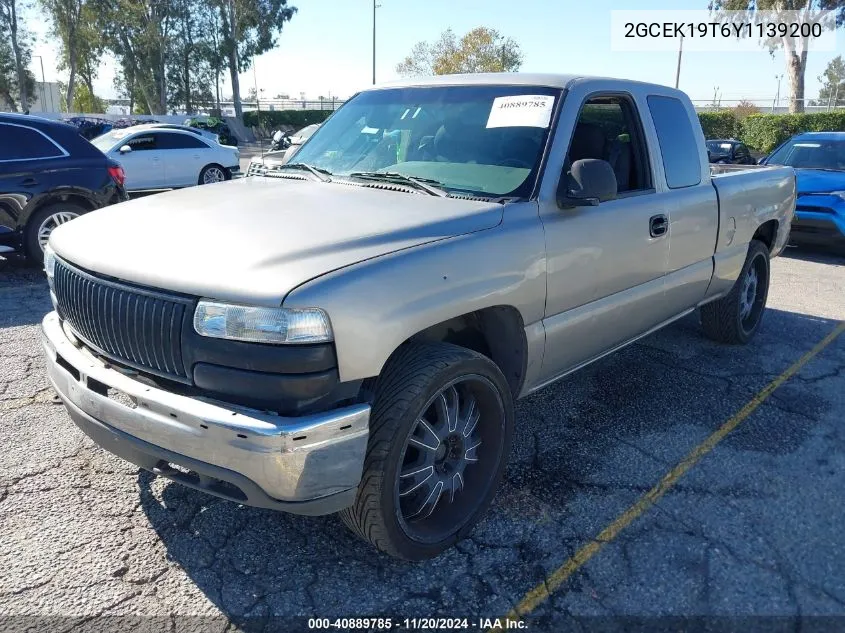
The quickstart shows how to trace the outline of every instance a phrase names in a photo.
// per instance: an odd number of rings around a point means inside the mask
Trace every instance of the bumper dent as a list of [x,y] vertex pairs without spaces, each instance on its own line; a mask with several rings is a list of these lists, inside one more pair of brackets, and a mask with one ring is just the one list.
[[102,447],[146,469],[192,487],[242,503],[303,514],[324,514],[336,511],[352,503],[361,476],[368,435],[369,405],[356,405],[319,414],[289,418],[174,394],[142,383],[110,367],[71,341],[65,333],[56,312],[51,312],[42,321],[42,338],[51,382],[66,405],[74,422]]

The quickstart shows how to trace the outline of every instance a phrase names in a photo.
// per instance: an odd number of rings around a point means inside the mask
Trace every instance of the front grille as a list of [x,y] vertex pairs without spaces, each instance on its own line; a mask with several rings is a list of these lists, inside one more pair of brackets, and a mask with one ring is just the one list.
[[251,161],[248,168],[247,176],[252,176],[263,175],[265,171],[264,164],[257,161]]
[[183,320],[194,303],[192,299],[164,294],[100,278],[58,260],[55,267],[54,287],[59,313],[70,325],[79,338],[105,356],[139,370],[182,382],[190,383],[182,358],[181,339]]
[[801,212],[808,212],[828,214],[836,214],[832,208],[826,207],[807,206],[803,205],[796,205],[796,211]]

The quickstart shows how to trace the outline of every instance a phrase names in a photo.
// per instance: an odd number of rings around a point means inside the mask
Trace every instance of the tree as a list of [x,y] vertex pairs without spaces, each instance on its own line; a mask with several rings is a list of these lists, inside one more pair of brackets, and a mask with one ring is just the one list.
[[[6,80],[10,87],[10,97],[13,89],[18,94],[18,98],[21,109],[27,110],[34,99],[34,78],[28,69],[31,58],[31,53],[28,43],[28,35],[22,23],[21,12],[28,7],[24,4],[24,0],[0,0],[0,40],[7,40],[11,53],[10,57],[13,68],[13,76]],[[14,101],[10,104],[14,107]]]
[[143,102],[144,109],[154,114],[163,114],[167,113],[168,95],[167,68],[177,17],[175,0],[96,0],[98,25],[103,34],[106,47],[115,55],[127,75],[134,78],[134,84],[137,88],[139,101]]
[[106,102],[90,91],[86,83],[82,83],[74,92],[74,100],[72,103],[72,108],[69,108],[68,112],[89,113],[104,113],[107,107]]
[[77,74],[82,79],[88,90],[89,94],[93,94],[93,80],[97,75],[103,50],[103,39],[97,26],[95,8],[90,0],[39,0],[52,26],[52,35],[59,41],[59,57],[57,68],[68,72],[68,80],[65,86],[65,99],[67,110],[72,111],[76,110],[74,96],[77,85]]
[[175,0],[176,23],[171,46],[171,53],[168,63],[168,74],[169,82],[168,102],[175,107],[183,106],[188,114],[193,114],[200,103],[210,103],[213,99],[212,82],[217,83],[214,68],[222,65],[214,62],[219,56],[219,45],[214,44],[213,33],[215,12],[208,10],[205,4],[198,0]]
[[211,0],[211,6],[215,6],[219,14],[222,39],[222,52],[227,62],[233,94],[235,113],[238,118],[242,119],[242,109],[239,80],[239,74],[249,68],[254,57],[274,48],[285,23],[291,20],[297,9],[287,4],[287,0]]
[[823,74],[818,77],[818,81],[822,83],[822,87],[819,92],[819,98],[815,105],[825,105],[832,104],[835,108],[839,99],[845,97],[845,63],[841,55],[832,59],[828,64]]
[[[726,22],[749,22],[757,11],[772,12],[773,16],[784,11],[794,11],[799,13],[802,22],[813,23],[817,22],[825,29],[834,29],[842,26],[845,21],[845,0],[710,0],[709,9]],[[791,90],[789,108],[790,112],[804,112],[805,76],[808,48],[808,37],[791,37],[788,31],[784,36],[764,38],[760,41],[773,55],[776,50],[783,48]],[[776,20],[780,23],[794,21],[794,19]],[[735,13],[727,14],[727,10]]]
[[734,117],[738,120],[743,120],[750,115],[759,113],[759,108],[750,101],[743,99],[733,108]]
[[519,46],[513,39],[504,37],[497,30],[485,27],[476,27],[458,40],[451,28],[444,31],[438,40],[432,44],[425,42],[418,42],[407,57],[395,67],[398,74],[405,76],[436,75],[463,73],[498,72],[516,72],[522,65],[523,55]]

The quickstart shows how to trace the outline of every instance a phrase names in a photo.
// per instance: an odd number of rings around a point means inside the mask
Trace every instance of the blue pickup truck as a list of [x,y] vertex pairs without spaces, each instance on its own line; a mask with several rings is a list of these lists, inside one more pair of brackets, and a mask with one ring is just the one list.
[[761,164],[792,166],[796,171],[798,197],[791,235],[794,243],[809,243],[827,246],[834,246],[845,252],[845,132],[810,132],[796,135],[775,149]]

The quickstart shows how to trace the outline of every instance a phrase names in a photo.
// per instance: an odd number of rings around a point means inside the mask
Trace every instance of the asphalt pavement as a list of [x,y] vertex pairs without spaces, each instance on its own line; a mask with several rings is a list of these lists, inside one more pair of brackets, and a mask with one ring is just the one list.
[[[471,630],[484,629],[485,620],[518,610],[528,631],[697,630],[688,618],[704,616],[733,630],[813,630],[807,623],[845,631],[845,335],[831,337],[845,318],[845,257],[792,250],[774,262],[768,312],[757,338],[748,346],[730,347],[707,341],[693,315],[517,404],[517,431],[507,477],[488,516],[463,543],[435,560],[413,564],[390,559],[353,537],[335,517],[303,518],[240,506],[149,475],[100,450],[73,425],[62,406],[53,404],[41,354],[38,323],[50,306],[46,284],[38,270],[13,261],[0,270],[0,629],[12,630],[285,631],[308,630],[308,616],[465,617]],[[798,626],[795,616],[816,618]]]

